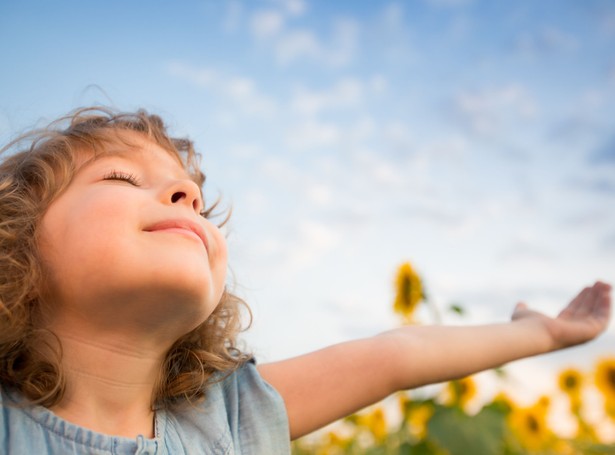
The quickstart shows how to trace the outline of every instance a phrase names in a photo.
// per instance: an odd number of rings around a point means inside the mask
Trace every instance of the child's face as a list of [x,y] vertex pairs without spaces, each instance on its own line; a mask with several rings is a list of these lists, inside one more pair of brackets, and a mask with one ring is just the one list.
[[50,206],[42,218],[40,244],[43,261],[50,272],[49,295],[53,310],[53,323],[70,328],[92,325],[105,330],[133,330],[135,335],[141,330],[154,334],[159,331],[166,336],[177,337],[194,328],[209,316],[219,302],[224,289],[227,257],[225,241],[218,228],[198,214],[203,209],[199,188],[190,178],[174,156],[137,133],[121,133],[138,147],[131,148],[121,143],[109,146],[108,153],[93,160],[92,152],[83,152],[78,161],[81,166],[67,189]]

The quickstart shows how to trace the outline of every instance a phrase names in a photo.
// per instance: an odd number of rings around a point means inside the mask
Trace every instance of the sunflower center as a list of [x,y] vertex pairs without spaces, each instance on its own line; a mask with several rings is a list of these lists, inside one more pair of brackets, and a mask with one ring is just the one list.
[[527,426],[530,432],[535,433],[539,433],[540,427],[540,425],[538,421],[533,415],[529,415],[526,420]]
[[409,302],[411,301],[411,282],[409,277],[404,277],[401,288],[401,293],[407,305],[409,306]]
[[461,397],[465,396],[468,391],[467,385],[466,384],[462,382],[463,383],[459,383],[458,390],[459,394]]
[[566,389],[575,389],[578,383],[577,379],[573,376],[569,376],[565,378],[564,384]]

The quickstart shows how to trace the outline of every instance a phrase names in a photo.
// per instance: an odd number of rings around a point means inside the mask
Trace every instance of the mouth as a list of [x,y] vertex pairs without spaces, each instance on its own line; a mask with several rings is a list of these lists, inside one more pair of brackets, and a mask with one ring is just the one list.
[[195,222],[185,219],[169,219],[154,224],[144,229],[147,232],[161,232],[174,233],[199,240],[203,245],[207,251],[209,250],[207,237],[202,226]]

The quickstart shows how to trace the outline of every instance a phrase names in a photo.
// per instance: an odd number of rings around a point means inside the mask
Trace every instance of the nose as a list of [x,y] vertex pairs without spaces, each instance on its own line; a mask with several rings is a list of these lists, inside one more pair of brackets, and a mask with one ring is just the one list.
[[177,180],[170,185],[165,195],[165,202],[175,205],[176,204],[183,204],[192,208],[196,213],[200,213],[203,209],[203,204],[199,186],[191,180]]

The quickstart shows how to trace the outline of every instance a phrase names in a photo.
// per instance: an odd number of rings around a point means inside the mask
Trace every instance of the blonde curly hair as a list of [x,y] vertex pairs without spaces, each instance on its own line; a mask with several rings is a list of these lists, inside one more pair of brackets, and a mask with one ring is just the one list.
[[[51,203],[70,183],[77,169],[76,150],[90,150],[97,156],[105,153],[108,145],[122,141],[120,132],[136,132],[143,135],[179,159],[190,176],[201,189],[206,179],[199,166],[200,157],[190,140],[170,137],[162,119],[143,110],[132,113],[123,113],[99,106],[77,110],[42,129],[32,131],[19,137],[0,150],[6,157],[0,164],[0,385],[16,389],[33,403],[50,408],[60,402],[66,389],[66,381],[61,366],[62,353],[58,338],[39,324],[42,313],[42,298],[44,291],[45,271],[41,263],[37,237],[41,218]],[[159,385],[152,398],[153,408],[167,407],[204,398],[208,383],[231,372],[251,357],[237,348],[237,335],[242,329],[242,308],[250,312],[245,302],[225,289],[219,304],[207,320],[175,342],[168,352],[160,373]],[[201,214],[209,219],[217,205],[216,201]]]

